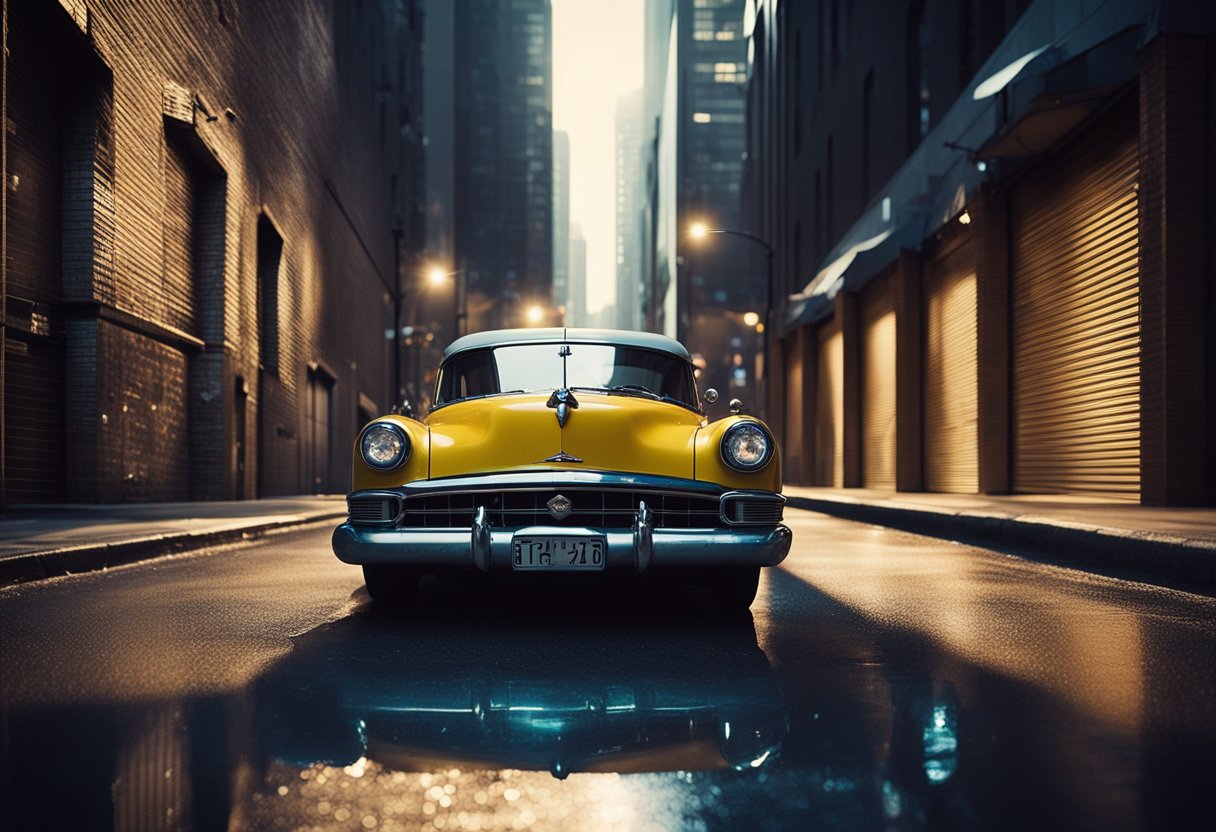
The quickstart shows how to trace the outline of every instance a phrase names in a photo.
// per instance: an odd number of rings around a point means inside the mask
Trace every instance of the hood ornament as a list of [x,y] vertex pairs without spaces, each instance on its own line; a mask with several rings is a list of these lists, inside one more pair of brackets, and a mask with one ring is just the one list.
[[547,407],[556,409],[556,415],[560,427],[564,427],[569,417],[570,410],[577,409],[579,405],[571,390],[565,387],[554,390],[546,404]]
[[546,504],[550,514],[557,520],[565,519],[573,511],[573,504],[570,499],[560,494],[558,494],[551,499]]

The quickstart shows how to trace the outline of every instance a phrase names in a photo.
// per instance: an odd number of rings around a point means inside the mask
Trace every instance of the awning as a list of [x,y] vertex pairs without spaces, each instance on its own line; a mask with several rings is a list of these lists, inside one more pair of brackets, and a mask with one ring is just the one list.
[[842,289],[856,291],[892,264],[902,248],[920,249],[923,240],[957,217],[983,183],[998,178],[994,160],[1043,152],[1084,119],[1139,71],[1136,51],[1147,36],[1146,22],[1157,17],[1162,0],[1107,0],[1095,3],[1071,3],[1039,0],[1027,10],[942,119],[877,194],[863,214],[840,239],[801,291],[788,297],[781,335],[831,314],[835,295]]

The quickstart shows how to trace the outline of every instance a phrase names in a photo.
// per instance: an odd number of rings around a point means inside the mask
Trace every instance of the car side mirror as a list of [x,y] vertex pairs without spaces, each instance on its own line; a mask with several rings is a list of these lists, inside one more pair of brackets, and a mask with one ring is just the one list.
[[706,403],[713,404],[719,399],[719,395],[716,389],[712,388],[708,388],[703,395],[703,399]]
[[733,398],[729,403],[730,412],[737,415],[742,411],[743,405],[742,401],[737,398]]

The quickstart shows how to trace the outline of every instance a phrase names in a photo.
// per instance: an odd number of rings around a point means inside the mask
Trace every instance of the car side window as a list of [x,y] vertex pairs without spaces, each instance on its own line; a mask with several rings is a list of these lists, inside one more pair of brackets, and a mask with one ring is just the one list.
[[489,350],[463,355],[448,363],[443,369],[441,376],[437,398],[437,405],[460,399],[477,396],[490,395],[499,391],[494,364]]

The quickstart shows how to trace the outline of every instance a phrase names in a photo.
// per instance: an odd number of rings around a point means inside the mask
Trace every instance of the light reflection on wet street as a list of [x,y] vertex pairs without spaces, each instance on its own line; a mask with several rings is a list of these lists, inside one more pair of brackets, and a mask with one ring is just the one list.
[[1216,601],[1051,567],[979,550],[790,510],[796,548],[782,568],[766,573],[751,616],[716,621],[698,592],[622,585],[594,595],[567,583],[534,586],[430,584],[415,611],[389,615],[368,605],[358,571],[333,560],[324,531],[0,592],[3,729],[0,801],[6,829],[658,829],[1183,828],[1216,782],[1208,757],[1216,737]]

